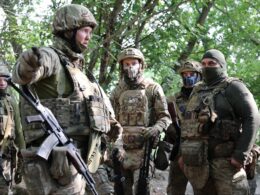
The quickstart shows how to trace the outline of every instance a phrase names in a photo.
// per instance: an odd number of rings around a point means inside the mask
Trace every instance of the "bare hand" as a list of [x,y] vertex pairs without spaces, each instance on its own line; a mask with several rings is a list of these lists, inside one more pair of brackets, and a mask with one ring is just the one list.
[[233,158],[231,158],[231,162],[230,160],[231,165],[235,167],[238,171],[242,168],[243,168],[243,166],[240,162]]

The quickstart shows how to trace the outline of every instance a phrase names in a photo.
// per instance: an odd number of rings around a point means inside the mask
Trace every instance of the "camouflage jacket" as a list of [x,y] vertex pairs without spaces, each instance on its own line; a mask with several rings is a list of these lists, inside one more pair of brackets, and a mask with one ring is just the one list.
[[[3,135],[3,139],[7,139],[7,135],[8,136],[5,131],[6,131],[8,124],[8,117],[10,117],[10,121],[11,131],[9,136],[13,138],[16,145],[19,149],[25,148],[25,143],[23,133],[21,126],[21,123],[19,109],[16,100],[8,94],[4,94],[6,95],[0,97],[0,117],[1,135],[2,133],[1,138]],[[5,143],[4,140],[1,140],[1,144],[4,143]],[[9,112],[10,116],[8,114]],[[1,147],[3,147],[2,144]]]
[[[137,88],[131,89],[122,79],[116,87],[112,92],[110,98],[113,107],[115,111],[116,117],[119,121],[122,126],[139,126],[150,127],[155,126],[161,132],[167,128],[171,122],[171,119],[168,110],[166,99],[163,90],[159,84],[149,79],[143,79],[140,83]],[[135,93],[141,92],[147,99],[147,105],[143,105],[140,101],[140,97],[127,97],[126,100],[121,100],[123,95],[127,96],[126,92],[130,92],[134,90]],[[137,113],[137,118],[134,118],[135,122],[131,121],[131,119],[127,121],[128,120],[120,119],[125,115],[129,114],[133,111],[133,115],[136,111],[133,107],[132,111],[130,111],[132,106],[139,110],[143,110],[141,111],[146,113]],[[138,108],[139,104],[141,106],[146,106],[146,108]],[[141,115],[146,115],[143,119]],[[124,106],[124,103],[129,104]]]
[[[86,136],[90,135],[95,137],[90,139],[93,143],[89,149],[88,156],[91,156],[92,152],[96,154],[100,152],[101,143],[100,132],[96,132],[95,129],[90,128],[90,124],[93,118],[86,110],[89,105],[86,101],[102,99],[102,102],[104,102],[105,106],[101,106],[100,111],[105,111],[109,114],[110,125],[116,126],[115,133],[105,131],[101,133],[108,133],[109,135],[113,135],[114,139],[120,142],[122,133],[122,128],[115,119],[112,107],[108,98],[102,89],[94,79],[85,75],[82,71],[84,63],[83,55],[73,52],[69,47],[66,42],[59,38],[55,37],[53,46],[49,47],[43,47],[39,48],[41,64],[42,64],[34,74],[29,84],[31,84],[31,88],[34,90],[44,106],[50,108],[67,134],[76,141],[82,142],[82,141],[86,142]],[[30,66],[20,57],[17,62],[13,72],[13,81],[19,84],[28,84],[23,78],[30,71],[25,69]],[[26,143],[32,143],[40,139],[44,134],[40,127],[36,127],[32,125],[30,128],[26,128],[26,131],[31,133],[25,133]],[[29,114],[27,111],[31,112],[30,107],[25,108],[26,104],[22,104],[23,117]],[[37,142],[36,146],[42,144]],[[103,128],[100,124],[99,128]],[[98,152],[93,151],[98,149]]]
[[[185,114],[185,127],[189,129],[186,133],[182,132],[183,139],[189,139],[189,137],[195,138],[198,136],[209,136],[209,153],[212,148],[216,153],[216,145],[228,143],[234,143],[231,156],[237,160],[242,164],[246,161],[248,155],[255,141],[257,129],[260,121],[257,106],[252,94],[240,80],[234,78],[228,77],[223,79],[218,83],[213,86],[208,86],[203,82],[199,82],[194,88],[191,95],[190,100],[187,106]],[[209,117],[208,120],[204,121],[204,117]]]

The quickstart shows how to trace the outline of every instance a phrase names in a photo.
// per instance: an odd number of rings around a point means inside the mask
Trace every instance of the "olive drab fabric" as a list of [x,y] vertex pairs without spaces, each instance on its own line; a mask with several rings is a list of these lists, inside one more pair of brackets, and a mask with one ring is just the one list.
[[[170,162],[169,179],[168,177],[167,194],[169,195],[173,195],[177,194],[184,195],[186,190],[187,182],[188,184],[188,179],[180,168],[178,162],[178,156],[174,159],[175,160]],[[178,92],[173,96],[167,97],[167,102],[175,102],[177,106],[177,114],[180,124],[180,126],[183,122],[183,116],[185,112],[187,104],[188,104],[189,96],[191,91],[189,90],[188,89],[189,93],[188,94],[186,93],[187,89],[183,87],[182,87],[180,92]],[[174,127],[170,125],[167,131],[166,136],[166,140],[171,143],[175,145],[177,137]],[[172,134],[170,134],[170,131],[172,131]],[[169,136],[172,135],[174,136]]]
[[124,190],[126,194],[132,194],[133,192],[134,183],[136,183],[137,179],[136,174],[141,167],[144,156],[144,145],[145,139],[143,135],[144,131],[145,131],[151,127],[156,128],[160,132],[166,129],[170,123],[170,117],[168,111],[166,99],[164,95],[163,91],[160,85],[149,79],[142,78],[141,82],[137,84],[134,88],[125,82],[124,79],[120,80],[116,88],[112,92],[110,98],[113,107],[116,115],[116,119],[119,121],[123,128],[123,140],[125,152],[124,160],[122,164],[122,172],[126,179],[125,182]]
[[21,127],[19,111],[16,102],[10,95],[5,93],[0,95],[0,145],[1,159],[2,157],[1,164],[2,168],[4,177],[2,175],[0,178],[0,194],[7,194],[9,186],[6,184],[9,182],[13,182],[14,175],[16,174],[17,162],[17,157],[18,149],[24,148],[25,144]]
[[[244,169],[237,170],[230,162],[230,158],[235,158],[243,165],[246,159],[254,139],[256,130],[259,123],[258,122],[257,108],[252,95],[239,79],[228,77],[221,78],[214,86],[210,86],[205,82],[198,83],[193,89],[190,100],[186,108],[184,119],[182,134],[181,134],[183,141],[181,145],[181,153],[184,163],[184,173],[191,183],[195,191],[202,193],[211,188],[215,189],[217,194],[247,194],[249,189]],[[235,94],[240,97],[238,101],[232,96]],[[243,109],[243,112],[238,111],[239,106],[243,106],[239,110]],[[245,94],[242,98],[241,94]],[[250,118],[246,117],[250,114]],[[209,182],[213,184],[205,184]],[[207,176],[209,179],[206,181]],[[245,139],[244,135],[247,135]]]
[[[212,124],[216,121],[217,115],[215,108],[215,104],[214,99],[217,94],[223,94],[224,90],[229,84],[231,82],[239,79],[232,78],[228,78],[213,88],[205,87],[203,83],[199,83],[193,90],[192,94],[193,93],[188,105],[188,108],[185,113],[185,124],[183,124],[183,128],[182,135],[183,138],[198,138],[203,137],[207,138],[210,133],[221,133],[220,131],[212,132],[207,132],[207,129],[205,125],[209,120]],[[237,139],[241,126],[237,120],[237,124],[234,124],[234,120],[233,118],[228,121],[226,120],[221,122],[230,123],[229,127],[235,127],[228,131],[224,131],[232,134],[237,134],[237,136],[233,139]],[[222,134],[215,136],[222,136]]]
[[[54,98],[42,99],[41,103],[51,109],[61,125],[69,136],[76,137],[89,135],[90,129],[106,133],[108,132],[110,127],[109,122],[109,112],[105,104],[102,96],[106,97],[105,96],[104,92],[101,91],[95,82],[89,80],[86,76],[80,69],[73,67],[68,60],[66,67],[65,65],[64,70],[66,73],[62,76],[68,77],[72,82],[74,91],[70,95],[65,98],[64,95],[64,84],[60,81],[57,82],[57,87],[59,90],[59,94],[60,98]],[[28,124],[24,123],[24,127],[26,125],[25,139],[29,143],[32,141],[39,139],[42,135],[42,131],[34,131],[37,129],[41,129],[41,125],[37,124]],[[26,109],[24,109],[24,116],[27,116],[33,112],[33,108],[26,102],[25,103]],[[65,80],[61,75],[58,79]],[[99,118],[103,118],[105,120],[99,120]],[[39,91],[38,96],[41,95]],[[88,112],[89,116],[86,116]],[[86,124],[88,125],[86,128]]]
[[10,75],[10,73],[7,66],[6,65],[1,59],[0,62],[0,76],[2,76],[9,77]]
[[94,17],[90,11],[85,7],[80,5],[72,4],[68,6],[64,6],[57,11],[54,17],[53,26],[52,24],[53,30],[53,34],[59,34],[63,32],[80,28],[86,26],[91,26],[93,29],[97,24],[97,23]]
[[[208,140],[212,133],[221,133],[218,131],[207,132],[206,126],[208,122],[214,123],[217,117],[215,109],[215,105],[214,100],[215,96],[223,91],[233,79],[229,78],[217,86],[214,86],[214,89],[210,88],[203,88],[203,83],[198,83],[196,87],[194,88],[184,116],[186,122],[182,124],[182,132],[181,137],[186,140],[181,144],[181,152],[184,162],[184,172],[186,176],[193,186],[197,189],[202,189],[207,182],[209,177],[209,173],[208,152]],[[240,130],[240,124],[235,125],[238,128],[230,129],[223,129],[224,132],[235,131],[230,133],[238,135]],[[231,147],[228,156],[230,156],[233,151]],[[230,120],[230,124],[233,124],[233,120]],[[218,157],[224,157],[223,155]],[[198,181],[198,175],[200,178]],[[218,135],[219,137],[223,135]]]
[[[132,169],[134,170],[140,168],[143,156],[143,152],[142,147],[143,149],[145,139],[142,134],[143,128],[148,127],[149,123],[149,118],[151,117],[149,112],[148,97],[151,103],[152,94],[155,86],[151,84],[148,88],[148,83],[145,84],[147,85],[143,87],[143,89],[130,90],[128,89],[120,91],[120,93],[117,100],[111,99],[111,102],[117,101],[117,106],[119,107],[115,108],[116,112],[116,116],[119,122],[124,128],[123,135],[123,140],[125,145],[124,147],[127,151],[127,149],[131,149],[132,151],[127,152],[122,166],[126,169]],[[134,159],[132,159],[134,153],[135,155]]]
[[[54,17],[53,24],[53,45],[49,47],[38,47],[36,53],[34,49],[29,49],[20,55],[13,72],[13,81],[21,85],[28,84],[33,92],[40,100],[42,104],[51,110],[66,133],[73,141],[76,146],[80,151],[83,159],[86,159],[86,163],[91,173],[96,171],[102,158],[103,150],[101,147],[101,135],[106,133],[113,134],[110,129],[111,124],[118,126],[114,140],[121,144],[121,127],[114,117],[114,112],[109,100],[105,93],[95,80],[93,76],[89,74],[87,75],[83,72],[84,58],[82,53],[84,49],[76,48],[78,43],[75,37],[77,30],[83,27],[90,27],[93,29],[97,24],[95,19],[91,12],[85,7],[81,5],[69,4],[58,9]],[[25,163],[24,168],[26,185],[30,193],[37,194],[48,194],[52,193],[67,194],[85,194],[85,182],[83,177],[77,173],[75,174],[72,166],[65,166],[67,161],[64,151],[60,148],[56,148],[48,162],[38,159],[35,153],[45,138],[44,132],[40,124],[27,124],[23,123],[27,149],[21,152]],[[27,102],[21,102],[23,120],[27,115],[32,115],[36,112],[29,106]],[[59,170],[65,169],[68,174],[60,176]],[[31,179],[40,177],[41,173],[44,176],[37,182]],[[65,163],[56,162],[58,158]],[[65,157],[61,159],[60,156]],[[74,180],[70,178],[77,178]]]
[[146,91],[144,89],[142,90],[130,90],[124,91],[121,95],[119,99],[120,108],[119,115],[119,119],[118,119],[121,125],[126,126],[148,126],[148,120],[146,120],[150,117],[146,115],[149,113],[145,112],[148,110],[148,99],[146,95]]
[[[176,111],[177,119],[181,128],[182,132],[183,128],[182,124],[185,123],[184,118],[184,113],[185,115],[187,105],[189,101],[190,95],[195,84],[201,80],[201,74],[202,72],[201,65],[199,62],[192,60],[188,60],[183,62],[178,70],[178,72],[182,78],[182,85],[181,90],[172,96],[168,97],[167,100],[168,103],[172,103],[172,102],[176,104]],[[177,194],[180,195],[184,195],[185,193],[188,180],[177,162],[180,156],[179,153],[173,160],[170,164],[169,176],[168,180],[167,193],[169,195],[173,195]],[[171,143],[175,145],[177,140],[177,133],[174,127],[170,125],[166,133],[166,140]],[[190,74],[184,74],[188,72]],[[191,74],[190,72],[194,73],[196,74]],[[198,178],[197,174],[196,178]],[[187,167],[186,168],[187,171]]]
[[178,73],[181,74],[188,71],[202,73],[201,64],[199,62],[191,60],[187,60],[186,62],[182,64],[180,68],[178,69]]
[[124,50],[119,54],[118,59],[118,63],[121,64],[124,59],[131,58],[139,59],[142,65],[143,65],[142,67],[144,70],[145,66],[145,61],[143,53],[138,49],[134,48],[128,48]]
[[[82,135],[86,137],[85,139],[88,140],[87,136],[92,132],[100,132],[107,133],[110,127],[109,122],[109,110],[104,101],[105,97],[105,94],[99,86],[95,82],[90,80],[86,75],[61,52],[56,49],[45,48],[41,48],[42,53],[51,56],[56,64],[46,64],[46,68],[55,70],[52,66],[57,65],[56,69],[59,69],[59,74],[55,74],[50,78],[56,81],[54,82],[42,82],[46,79],[41,78],[49,75],[43,75],[39,76],[39,82],[37,82],[37,88],[33,83],[31,87],[35,90],[43,105],[51,109],[64,129],[67,134],[75,140],[82,139]],[[25,139],[28,144],[42,137],[44,134],[39,124],[30,124],[28,125],[24,123],[26,129],[25,134]],[[22,116],[27,116],[32,114],[33,110],[28,103],[24,102],[24,107]],[[94,139],[91,143],[96,142],[96,149],[100,147],[100,141]],[[57,95],[51,98],[50,97],[52,94],[46,91],[53,91]],[[88,160],[94,151],[93,147],[89,153]],[[98,159],[100,159],[100,154],[96,152]],[[68,86],[64,85],[69,82],[70,82]],[[69,95],[66,94],[71,90]],[[96,139],[99,137],[95,135]],[[95,170],[89,169],[94,172]],[[65,62],[63,66],[62,62]],[[61,82],[65,80],[67,82]],[[47,84],[48,88],[45,88]],[[101,117],[104,120],[100,120]],[[99,163],[95,163],[96,166]]]

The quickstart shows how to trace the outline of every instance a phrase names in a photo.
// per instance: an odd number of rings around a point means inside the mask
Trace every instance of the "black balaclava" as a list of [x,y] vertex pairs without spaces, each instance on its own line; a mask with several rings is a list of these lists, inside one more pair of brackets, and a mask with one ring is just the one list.
[[202,69],[202,73],[203,79],[207,85],[213,85],[224,79],[226,76],[227,78],[227,66],[224,54],[218,50],[214,49],[210,49],[203,55],[202,60],[206,58],[210,58],[216,60],[220,65],[220,67],[203,67]]

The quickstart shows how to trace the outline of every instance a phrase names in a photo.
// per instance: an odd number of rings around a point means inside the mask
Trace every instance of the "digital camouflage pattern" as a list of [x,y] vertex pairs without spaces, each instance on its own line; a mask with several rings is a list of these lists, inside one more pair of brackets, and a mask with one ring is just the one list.
[[[0,194],[7,194],[10,187],[6,184],[11,182],[14,186],[14,182],[13,180],[16,173],[17,165],[17,154],[19,149],[25,148],[25,144],[22,131],[19,111],[18,106],[16,100],[9,95],[6,91],[4,92],[0,91],[0,135],[1,161],[0,165],[3,169],[3,173],[1,173],[0,180]],[[0,62],[0,77],[10,77],[10,72],[4,62]]]
[[[195,191],[198,191],[198,194],[205,194],[205,191],[213,188],[212,193],[223,194],[248,194],[248,186],[246,174],[243,168],[239,171],[234,168],[228,159],[232,157],[238,160],[243,164],[247,158],[250,149],[253,144],[258,123],[258,116],[256,104],[252,95],[242,82],[237,79],[226,77],[213,86],[209,86],[203,82],[195,86],[185,112],[182,134],[182,138],[184,141],[181,145],[181,151],[184,164],[184,172],[191,183]],[[250,119],[246,116],[253,116]],[[207,180],[208,176],[211,179]],[[242,96],[242,94],[247,94]]]
[[[51,47],[39,47],[37,53],[31,49],[24,52],[20,55],[13,73],[13,81],[19,84],[30,84],[30,86],[40,99],[42,104],[52,110],[67,135],[73,139],[75,145],[80,149],[83,159],[86,159],[86,163],[91,173],[96,171],[102,158],[103,152],[101,145],[101,134],[106,133],[114,136],[113,138],[120,143],[120,126],[114,117],[114,112],[106,95],[92,76],[87,76],[82,72],[84,63],[83,55],[73,50],[72,43],[70,43],[60,34],[86,26],[95,27],[96,23],[94,18],[87,8],[79,5],[68,5],[59,9],[55,15],[53,24],[55,36]],[[37,194],[50,194],[54,193],[65,194],[85,194],[85,182],[82,176],[78,174],[70,164],[61,162],[67,162],[66,153],[62,148],[57,147],[52,152],[52,162],[43,161],[36,156],[34,148],[38,148],[41,144],[45,137],[42,128],[37,124],[28,125],[24,123],[25,137],[27,145],[32,147],[23,151],[25,179],[27,187],[30,193]],[[26,102],[22,102],[22,117],[34,114],[33,110]],[[110,128],[110,124],[119,126],[116,133],[111,132]],[[39,178],[41,174],[45,175],[37,182],[31,178]],[[63,170],[61,174],[60,170]]]
[[[186,190],[186,188],[188,181],[187,177],[185,176],[183,172],[180,168],[178,162],[178,155],[170,164],[169,176],[168,180],[167,193],[169,195],[184,195]],[[177,113],[181,129],[183,129],[182,124],[183,123],[184,123],[183,119],[190,96],[193,87],[189,88],[185,88],[184,82],[181,90],[172,96],[167,97],[167,102],[175,102],[177,106]],[[194,72],[198,73],[197,77],[200,78],[196,81],[198,81],[201,79],[200,75],[202,71],[201,70],[201,65],[199,62],[191,60],[186,60],[181,66],[178,71],[178,72],[182,77],[183,75],[182,74],[186,72]],[[171,124],[168,129],[168,131],[175,131],[174,127]],[[175,140],[178,138],[176,137],[172,137],[174,138],[169,138],[169,140]],[[174,136],[177,133],[173,133]],[[166,140],[168,135],[167,133],[166,138]],[[174,144],[176,143],[171,143]]]
[[167,108],[166,98],[160,85],[151,80],[147,79],[143,79],[139,84],[137,88],[133,89],[122,80],[121,80],[117,86],[112,92],[110,98],[113,107],[115,111],[116,117],[120,123],[123,127],[123,134],[124,148],[126,152],[125,157],[123,163],[123,173],[126,178],[125,193],[128,194],[133,194],[133,185],[136,181],[137,177],[134,177],[134,172],[140,169],[142,164],[142,160],[144,155],[144,145],[145,139],[143,136],[143,132],[150,127],[156,128],[160,132],[166,129],[170,123],[170,117]]
[[73,4],[65,6],[64,6],[57,11],[54,17],[53,26],[52,24],[53,30],[53,34],[59,34],[66,31],[70,31],[76,29],[78,29],[85,26],[90,26],[93,28],[95,28],[97,24],[96,20],[92,14],[89,10],[89,9],[81,5]]
[[142,65],[143,65],[142,68],[143,70],[145,67],[145,61],[143,53],[138,49],[134,48],[128,48],[124,50],[119,54],[118,58],[118,62],[121,66],[122,64],[122,62],[124,59],[131,58],[139,59]]
[[178,70],[178,72],[180,75],[185,72],[189,71],[191,72],[195,72],[202,73],[201,64],[199,62],[191,60],[188,60],[184,62]]

